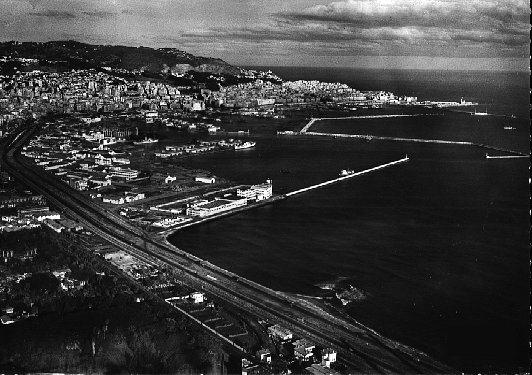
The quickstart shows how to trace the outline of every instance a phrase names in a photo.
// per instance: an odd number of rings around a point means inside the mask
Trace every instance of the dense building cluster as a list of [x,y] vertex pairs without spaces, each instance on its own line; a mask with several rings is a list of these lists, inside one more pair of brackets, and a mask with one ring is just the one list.
[[205,110],[205,102],[201,99],[196,99],[193,95],[181,93],[178,88],[166,84],[147,81],[131,81],[93,70],[76,70],[64,73],[50,73],[38,71],[26,72],[0,80],[0,124],[18,117],[51,112],[65,113],[82,112],[108,112],[134,110]]
[[164,83],[122,78],[109,68],[108,70],[73,70],[61,73],[35,70],[30,72],[18,72],[11,76],[0,76],[0,131],[6,131],[8,122],[19,118],[34,117],[47,113],[95,113],[136,112],[143,115],[147,123],[159,119],[171,122],[168,126],[173,126],[172,119],[178,125],[179,120],[160,117],[160,113],[197,112],[211,108],[248,109],[253,108],[268,109],[273,112],[273,107],[327,103],[376,104],[374,103],[410,104],[418,102],[416,97],[397,97],[392,93],[380,91],[363,92],[340,83],[328,83],[316,81],[281,82],[273,79],[273,72],[245,71],[254,81],[224,87],[220,86],[218,90],[209,90],[205,88],[188,86],[174,86]]
[[300,105],[333,102],[331,103],[372,104],[400,104],[413,103],[417,101],[417,97],[397,97],[393,93],[381,91],[371,91],[363,92],[350,87],[346,84],[315,81],[290,81],[278,84],[267,81],[257,80],[253,82],[240,84],[221,88],[218,92],[210,93],[212,103],[230,108],[244,108],[277,105]]

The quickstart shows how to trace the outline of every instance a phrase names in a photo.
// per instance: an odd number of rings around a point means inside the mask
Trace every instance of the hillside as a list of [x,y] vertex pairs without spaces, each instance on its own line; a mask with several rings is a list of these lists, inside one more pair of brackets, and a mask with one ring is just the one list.
[[157,49],[146,47],[137,47],[102,45],[94,45],[73,41],[53,41],[44,43],[32,42],[8,42],[0,43],[0,56],[8,56],[22,58],[36,59],[44,62],[48,61],[64,63],[68,68],[85,67],[110,67],[114,69],[124,69],[130,71],[140,71],[154,73],[160,73],[183,72],[189,70],[222,74],[237,75],[241,72],[239,68],[233,66],[220,59],[196,56],[183,51],[172,48],[163,48]]

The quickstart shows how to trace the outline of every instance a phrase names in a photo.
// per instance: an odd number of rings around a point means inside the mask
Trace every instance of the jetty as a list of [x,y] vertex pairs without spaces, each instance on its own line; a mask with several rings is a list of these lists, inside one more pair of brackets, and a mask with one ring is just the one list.
[[333,184],[352,178],[362,175],[385,168],[395,165],[407,162],[409,159],[408,155],[403,158],[387,163],[376,166],[368,169],[353,173],[330,180],[307,187],[290,192],[284,195],[288,198],[295,195],[326,186]]
[[405,138],[399,137],[378,136],[367,134],[356,134],[334,133],[308,132],[306,132],[307,135],[320,136],[338,138],[355,138],[369,140],[378,140],[395,141],[410,142],[425,143],[448,144],[468,145],[473,146],[478,144],[467,141],[457,141],[434,139]]
[[300,133],[307,133],[310,128],[315,122],[325,120],[332,120],[355,119],[369,119],[386,118],[405,117],[428,116],[437,115],[441,114],[425,114],[421,113],[419,114],[392,114],[384,115],[386,114],[380,115],[361,115],[355,116],[335,117],[313,118],[309,119],[311,120],[300,130]]
[[477,147],[483,149],[498,151],[510,154],[511,158],[519,158],[530,157],[529,154],[518,151],[498,147],[485,144],[468,141],[461,141],[434,139],[407,138],[399,137],[378,136],[367,134],[356,134],[334,133],[306,132],[305,135],[339,138],[352,138],[368,140],[374,140],[393,141],[404,142],[425,143],[438,144],[461,145]]
[[355,177],[376,171],[384,168],[403,163],[408,161],[410,157],[406,156],[405,157],[397,160],[376,166],[371,168],[356,172],[307,187],[303,188],[284,194],[272,196],[271,198],[246,205],[229,211],[225,211],[214,215],[195,220],[184,221],[176,225],[170,227],[162,231],[157,234],[160,238],[165,239],[170,234],[189,227],[195,226],[247,211],[253,209],[271,204],[305,192],[330,185]]
[[529,155],[490,155],[486,153],[485,158],[488,159],[507,159],[524,158],[529,158]]

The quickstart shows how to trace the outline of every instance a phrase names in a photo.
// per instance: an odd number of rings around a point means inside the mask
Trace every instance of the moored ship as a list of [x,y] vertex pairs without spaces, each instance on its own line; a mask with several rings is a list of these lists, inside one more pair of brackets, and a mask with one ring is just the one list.
[[351,175],[355,173],[354,170],[348,169],[344,169],[340,171],[339,176],[346,176]]
[[475,108],[475,113],[474,111],[473,115],[480,116],[487,116],[488,114],[487,109],[483,112],[478,112]]
[[238,150],[251,148],[255,146],[256,144],[257,143],[253,142],[248,141],[240,144],[236,144],[234,147],[235,150]]

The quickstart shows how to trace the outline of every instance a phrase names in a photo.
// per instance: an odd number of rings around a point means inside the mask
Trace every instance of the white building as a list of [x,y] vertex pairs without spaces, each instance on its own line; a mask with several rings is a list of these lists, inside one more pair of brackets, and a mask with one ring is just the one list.
[[111,184],[111,180],[106,178],[95,178],[90,180],[91,184],[97,189],[102,188],[100,187],[110,186]]
[[109,175],[113,177],[123,178],[126,180],[130,180],[139,176],[139,171],[127,168],[115,167],[116,168],[111,168]]
[[176,218],[165,218],[160,220],[153,223],[152,224],[153,227],[167,228],[170,227],[187,222],[188,221],[193,220],[189,218],[178,217]]
[[272,184],[271,180],[267,180],[266,183],[256,185],[252,185],[249,189],[237,189],[237,196],[246,198],[246,199],[259,201],[262,200],[267,199],[271,197],[273,193]]
[[145,113],[145,117],[146,123],[153,123],[155,119],[157,119],[159,116],[158,112],[154,111],[149,111]]
[[194,303],[203,303],[204,301],[204,293],[198,292],[194,292],[190,294],[190,298],[192,299]]
[[283,341],[291,340],[293,337],[293,333],[288,329],[284,328],[277,324],[272,326],[268,327],[268,332],[271,336],[276,337]]
[[301,339],[297,340],[293,343],[295,348],[301,348],[308,353],[312,353],[312,352],[315,348],[315,344],[314,344],[303,338],[304,339]]
[[113,158],[104,156],[104,155],[99,154],[95,156],[95,164],[102,165],[112,165],[113,162]]
[[196,182],[199,182],[207,184],[212,184],[216,182],[216,178],[214,177],[200,176],[196,176],[195,179]]
[[322,351],[322,365],[329,368],[331,364],[332,363],[336,362],[337,358],[337,353],[334,349],[328,348],[327,348]]
[[204,111],[205,109],[205,103],[202,101],[198,100],[194,100],[191,104],[191,106],[190,110],[193,111]]
[[270,363],[271,363],[272,359],[271,353],[268,349],[262,348],[257,352],[257,356],[261,362]]
[[110,196],[106,196],[102,198],[103,203],[108,203],[117,205],[121,205],[126,203],[125,196],[121,196],[111,195]]
[[143,193],[138,193],[129,192],[125,193],[125,201],[129,203],[135,201],[140,200],[145,198],[145,194]]
[[242,358],[241,362],[242,364],[242,375],[249,375],[254,373],[259,366],[245,358]]
[[176,176],[167,176],[164,181],[165,183],[166,184],[170,184],[168,183],[174,182],[178,179],[177,178]]
[[247,205],[247,199],[243,198],[238,199],[217,199],[213,201],[200,203],[192,205],[191,207],[187,208],[187,215],[192,216],[205,217],[210,216],[226,211]]

